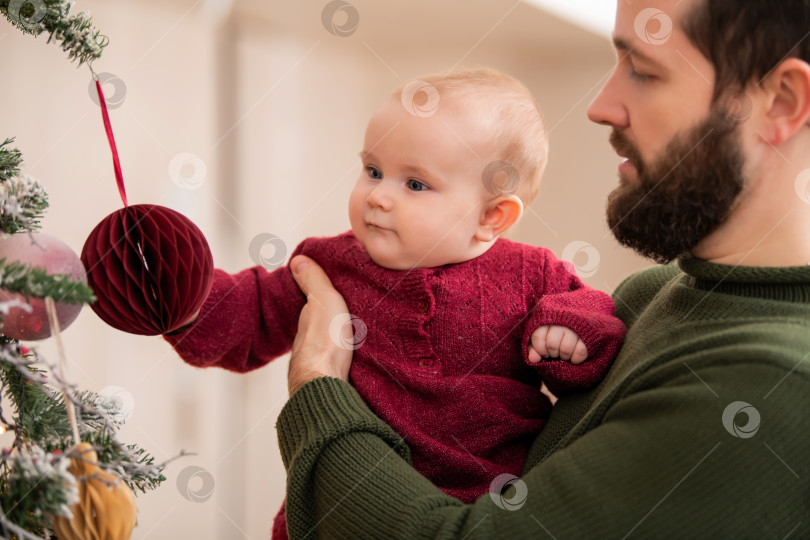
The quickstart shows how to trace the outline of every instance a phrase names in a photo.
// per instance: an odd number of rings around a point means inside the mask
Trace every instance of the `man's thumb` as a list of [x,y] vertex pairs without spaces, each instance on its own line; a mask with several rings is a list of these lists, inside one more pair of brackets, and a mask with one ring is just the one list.
[[302,270],[308,266],[308,263],[312,262],[310,258],[303,255],[297,255],[292,259],[290,263],[291,269],[294,274],[299,274]]
[[302,255],[298,255],[291,260],[290,266],[293,276],[304,295],[309,296],[317,287],[322,287],[324,282],[329,283],[328,279],[322,269],[310,258]]

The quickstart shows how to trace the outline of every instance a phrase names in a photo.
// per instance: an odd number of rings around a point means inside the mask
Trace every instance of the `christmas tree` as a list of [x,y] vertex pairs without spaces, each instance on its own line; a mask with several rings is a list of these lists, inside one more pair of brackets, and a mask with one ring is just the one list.
[[[134,523],[135,508],[131,492],[153,489],[163,481],[162,469],[147,452],[133,444],[120,443],[115,437],[127,415],[120,400],[76,388],[64,378],[61,364],[44,359],[33,347],[27,348],[19,342],[39,332],[54,336],[61,351],[59,334],[65,312],[77,313],[80,306],[96,300],[86,282],[64,273],[51,273],[26,261],[26,252],[42,251],[43,242],[38,235],[39,223],[49,205],[47,191],[38,181],[21,173],[22,156],[10,137],[0,144],[0,255],[0,294],[0,390],[4,399],[0,407],[0,432],[13,431],[13,446],[0,450],[0,538],[51,538],[55,535],[66,540],[83,538],[106,539],[128,538]],[[70,14],[71,6],[62,0],[0,0],[0,11],[17,29],[36,36],[48,32],[50,41],[58,42],[71,59],[81,65],[99,58],[107,41],[94,26],[88,13]],[[35,303],[46,306],[47,324],[35,317]],[[14,246],[3,251],[6,242],[15,242]],[[48,257],[64,257],[59,250]]]

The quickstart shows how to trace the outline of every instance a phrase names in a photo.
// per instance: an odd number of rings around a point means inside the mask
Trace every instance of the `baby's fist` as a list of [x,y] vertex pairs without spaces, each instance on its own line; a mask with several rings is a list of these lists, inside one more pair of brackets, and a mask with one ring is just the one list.
[[587,349],[584,343],[573,330],[561,326],[545,325],[536,329],[532,335],[528,355],[529,362],[537,364],[542,358],[557,357],[567,360],[576,365],[586,361],[588,354]]

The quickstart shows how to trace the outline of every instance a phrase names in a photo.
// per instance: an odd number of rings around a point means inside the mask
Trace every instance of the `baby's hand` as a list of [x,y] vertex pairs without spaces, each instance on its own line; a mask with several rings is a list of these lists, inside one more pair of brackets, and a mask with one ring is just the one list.
[[533,363],[539,362],[541,358],[558,357],[564,360],[569,360],[573,364],[579,364],[585,361],[588,355],[587,349],[584,343],[573,330],[561,326],[545,325],[536,329],[532,335],[530,347],[528,353],[528,360]]

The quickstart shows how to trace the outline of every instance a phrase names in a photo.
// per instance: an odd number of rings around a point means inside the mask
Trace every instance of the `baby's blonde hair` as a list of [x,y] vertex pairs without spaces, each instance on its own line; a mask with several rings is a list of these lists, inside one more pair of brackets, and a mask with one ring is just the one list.
[[[513,167],[519,172],[519,182],[509,192],[516,194],[526,206],[531,203],[537,195],[548,158],[548,142],[546,129],[540,112],[529,90],[514,77],[490,68],[477,68],[452,71],[446,74],[421,77],[417,80],[435,88],[440,98],[437,106],[441,107],[441,100],[450,100],[462,108],[475,107],[477,113],[486,115],[487,122],[492,126],[496,160]],[[413,81],[396,90],[395,95],[401,99],[405,89],[414,87]],[[493,163],[494,169],[499,169],[499,164]]]

